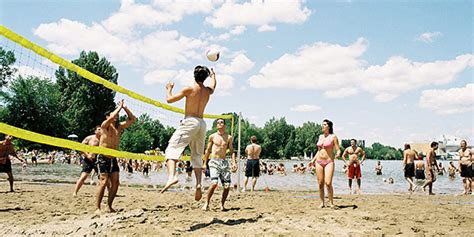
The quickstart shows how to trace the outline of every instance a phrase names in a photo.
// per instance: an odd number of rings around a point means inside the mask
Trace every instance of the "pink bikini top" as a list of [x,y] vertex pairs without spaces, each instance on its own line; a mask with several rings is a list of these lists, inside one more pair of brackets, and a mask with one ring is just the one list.
[[320,139],[317,144],[318,147],[322,147],[322,148],[326,149],[330,148],[329,149],[333,147],[333,135],[331,134],[326,137],[325,138],[323,134],[322,137],[323,135],[323,139]]

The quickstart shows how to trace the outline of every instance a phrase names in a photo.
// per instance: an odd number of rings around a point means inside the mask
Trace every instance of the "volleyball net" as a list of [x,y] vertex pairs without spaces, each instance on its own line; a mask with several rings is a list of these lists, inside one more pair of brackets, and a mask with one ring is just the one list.
[[[130,152],[102,147],[85,145],[80,142],[84,137],[78,136],[77,141],[69,140],[67,133],[71,138],[76,131],[69,131],[61,136],[40,133],[48,123],[44,121],[55,121],[54,116],[58,116],[57,112],[51,112],[51,118],[47,118],[48,113],[41,113],[42,118],[37,121],[45,123],[35,126],[29,126],[22,124],[19,120],[35,121],[35,116],[39,116],[40,112],[25,111],[21,114],[23,108],[14,108],[16,113],[23,118],[11,121],[9,125],[3,118],[0,122],[0,133],[12,135],[13,137],[37,143],[68,149],[122,158],[159,161],[164,161],[163,149],[172,133],[178,125],[184,114],[184,110],[158,101],[123,87],[113,82],[93,73],[89,70],[59,56],[36,44],[0,24],[0,33],[1,37],[0,48],[3,53],[10,53],[15,57],[9,66],[7,62],[2,62],[2,77],[9,77],[9,85],[14,84],[25,93],[52,93],[45,88],[27,88],[31,84],[25,83],[19,85],[18,81],[32,78],[45,81],[51,84],[59,83],[58,77],[70,76],[69,78],[78,78],[93,83],[95,89],[112,95],[114,105],[120,100],[124,100],[127,106],[137,118],[136,124],[127,129],[149,129],[158,132],[167,133],[167,136],[160,136],[160,139],[146,131],[142,134],[135,134],[136,137],[148,136],[147,144],[136,144],[134,145],[146,146],[139,151]],[[214,120],[220,118],[225,119],[230,135],[234,134],[235,114],[205,114],[204,118],[210,130],[214,124]],[[0,108],[5,109],[14,102],[15,91],[5,85],[0,91]],[[53,98],[62,97],[69,98],[66,90],[59,93],[53,94]],[[71,97],[70,105],[74,106],[85,101],[76,101]],[[131,137],[126,147],[132,146],[141,140],[134,141]],[[164,86],[160,86],[156,91],[163,91],[160,95],[164,99],[165,91]],[[91,103],[102,103],[94,100],[94,95],[91,95]],[[76,82],[78,90],[84,83]],[[93,128],[101,123],[88,128],[92,133]],[[44,101],[33,101],[30,103],[43,103]],[[160,152],[148,152],[157,151],[160,146]],[[128,151],[137,149],[124,149]],[[102,121],[106,119],[104,114]],[[77,124],[81,121],[73,121]],[[121,136],[125,136],[126,130]],[[184,159],[189,158],[184,155]]]

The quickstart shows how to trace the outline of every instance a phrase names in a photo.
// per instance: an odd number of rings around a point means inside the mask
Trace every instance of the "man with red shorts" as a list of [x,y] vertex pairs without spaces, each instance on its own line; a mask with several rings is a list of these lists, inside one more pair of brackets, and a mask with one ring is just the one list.
[[[356,178],[357,180],[357,194],[360,194],[361,178],[361,172],[360,165],[364,162],[365,158],[365,153],[362,148],[357,146],[357,142],[355,139],[351,139],[351,146],[345,149],[342,156],[344,162],[348,167],[348,171],[347,173],[348,175],[349,193],[352,194],[352,179]],[[346,160],[346,156],[348,156],[348,163]],[[359,156],[361,156],[362,157],[360,161],[359,160]]]

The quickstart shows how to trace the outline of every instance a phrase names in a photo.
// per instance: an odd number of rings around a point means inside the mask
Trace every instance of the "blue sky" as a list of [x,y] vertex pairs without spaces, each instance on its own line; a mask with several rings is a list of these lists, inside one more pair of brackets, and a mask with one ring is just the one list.
[[[265,1],[129,1],[2,1],[0,7],[1,24],[68,59],[76,59],[80,50],[93,50],[108,58],[119,70],[119,85],[163,102],[165,97],[164,83],[171,80],[177,83],[177,89],[192,83],[192,68],[200,63],[216,69],[218,84],[217,92],[209,104],[207,113],[240,112],[260,127],[271,117],[285,117],[290,124],[299,125],[306,121],[320,122],[327,117],[335,123],[335,132],[341,138],[365,139],[369,144],[376,141],[399,147],[405,142],[433,140],[443,134],[453,135],[468,139],[471,144],[474,138],[473,31],[473,6],[471,1]],[[222,58],[216,63],[206,61],[204,53],[209,48],[220,49]]]

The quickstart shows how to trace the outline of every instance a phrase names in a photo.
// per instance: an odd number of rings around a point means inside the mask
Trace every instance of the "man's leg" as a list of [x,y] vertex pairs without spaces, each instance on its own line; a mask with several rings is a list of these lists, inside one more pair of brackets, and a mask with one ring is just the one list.
[[77,194],[77,193],[84,183],[87,178],[89,174],[90,173],[82,172],[80,177],[76,184],[75,189],[73,195],[74,196],[78,195]]
[[350,194],[352,194],[352,178],[348,178],[349,193]]
[[168,180],[166,184],[160,193],[163,193],[173,185],[177,183],[178,183],[178,179],[176,175],[176,166],[177,160],[168,159],[167,161],[168,177],[169,175]]
[[361,180],[359,177],[357,180],[357,185],[358,185],[357,189],[357,193],[360,194],[361,192]]
[[226,210],[225,206],[225,202],[228,196],[230,188],[230,183],[224,183],[224,189],[222,195],[221,206],[221,210],[224,211]]
[[109,190],[108,197],[108,202],[107,200],[108,206],[108,211],[111,212],[115,212],[115,211],[112,207],[113,202],[116,196],[120,182],[119,181],[119,172],[113,172],[110,176],[110,180],[111,186]]
[[214,192],[218,185],[217,182],[212,182],[212,183],[209,188],[208,190],[207,197],[206,201],[203,207],[202,208],[202,209],[207,211],[208,209],[209,211],[209,206],[211,198]]
[[244,185],[242,189],[242,192],[245,192],[246,191],[246,187],[248,182],[248,177],[246,176],[244,176]]
[[196,180],[196,187],[195,196],[195,200],[198,201],[202,198],[202,187],[201,183],[202,179],[202,168],[193,168],[195,174]]
[[253,192],[255,189],[255,188],[257,181],[258,177],[253,177],[252,180],[252,187],[251,191]]
[[10,171],[11,172],[7,172],[9,184],[10,184],[10,192],[14,192],[13,186],[14,180],[12,172]]
[[104,192],[108,182],[109,182],[109,177],[107,173],[101,173],[99,178],[99,182],[98,189],[96,195],[96,212],[101,210],[100,209],[101,204],[104,194]]

